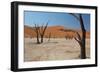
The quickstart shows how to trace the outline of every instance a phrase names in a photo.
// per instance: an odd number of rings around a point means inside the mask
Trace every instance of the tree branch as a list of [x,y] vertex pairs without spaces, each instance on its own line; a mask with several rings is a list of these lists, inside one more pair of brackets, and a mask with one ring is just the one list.
[[82,40],[80,34],[77,32],[76,31],[77,36],[80,41]]
[[76,19],[80,21],[79,17],[76,15],[72,13],[68,13],[70,14],[76,18]]

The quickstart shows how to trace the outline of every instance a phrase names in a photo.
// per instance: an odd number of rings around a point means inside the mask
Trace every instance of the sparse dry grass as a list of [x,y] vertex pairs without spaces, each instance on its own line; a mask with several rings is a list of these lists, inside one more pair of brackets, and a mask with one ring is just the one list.
[[[55,60],[64,60],[75,59],[79,59],[80,53],[80,48],[78,43],[73,39],[67,39],[67,40],[64,38],[51,38],[49,42],[48,39],[49,38],[44,38],[44,43],[40,44],[36,44],[36,38],[30,39],[32,38],[26,38],[24,39],[25,41],[24,45],[25,43],[24,57],[24,61],[40,61]],[[90,41],[88,38],[86,41],[86,52],[87,58],[90,58]]]

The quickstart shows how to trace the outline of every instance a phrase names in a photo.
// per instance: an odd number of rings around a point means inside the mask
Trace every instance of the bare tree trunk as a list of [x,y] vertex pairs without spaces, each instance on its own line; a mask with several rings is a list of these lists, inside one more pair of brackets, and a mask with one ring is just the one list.
[[81,59],[85,59],[86,57],[86,49],[85,45],[86,37],[86,32],[83,21],[82,16],[83,15],[79,14],[80,22],[82,33],[82,39],[81,52],[81,57],[80,55]]
[[82,37],[80,37],[80,36],[77,32],[78,38],[77,40],[75,37],[75,41],[76,39],[79,44],[81,48],[80,53],[80,58],[82,59],[86,59],[86,46],[85,48],[86,42],[85,44],[86,40],[86,31],[84,26],[83,19],[81,14],[79,14],[79,17],[76,15],[72,13],[68,13],[74,16],[80,23],[82,33]]
[[41,39],[41,43],[43,43],[43,41],[44,35],[48,25],[48,22],[46,25],[41,27],[40,32]]
[[51,33],[49,33],[49,37],[48,42],[49,42],[51,37]]
[[[35,27],[34,31],[36,32],[37,44],[40,44],[40,42],[43,43],[43,41],[44,35],[48,25],[48,22],[45,26],[39,27],[36,23],[35,25],[34,29]],[[39,34],[41,38],[41,41],[39,41]]]
[[65,36],[66,41],[68,38],[68,36]]
[[34,31],[36,32],[37,44],[40,44],[39,37],[39,28],[35,23],[35,25],[34,29],[35,27]]
[[39,33],[37,31],[37,44],[40,44],[39,39]]
[[41,35],[41,43],[43,43],[43,39],[44,35]]

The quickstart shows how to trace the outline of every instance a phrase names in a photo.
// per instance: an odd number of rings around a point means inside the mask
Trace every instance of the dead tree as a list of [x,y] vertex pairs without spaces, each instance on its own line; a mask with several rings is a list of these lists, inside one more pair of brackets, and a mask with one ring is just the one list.
[[43,41],[44,35],[48,25],[48,24],[47,22],[45,26],[42,25],[39,30],[39,32],[41,39],[41,43],[43,43]]
[[81,40],[82,42],[80,34],[78,32],[74,32],[76,33],[76,36],[74,38],[78,43],[80,46],[80,48],[82,44]]
[[76,15],[73,13],[69,13],[76,18],[80,23],[82,34],[82,38],[78,33],[77,31],[78,40],[76,37],[75,39],[79,44],[81,48],[80,52],[82,53],[80,55],[81,59],[86,59],[86,49],[85,45],[86,37],[86,28],[85,30],[83,19],[81,14]]
[[82,33],[82,44],[81,51],[82,55],[81,53],[81,58],[84,59],[86,58],[86,49],[85,45],[86,37],[86,32],[83,21],[82,15],[80,13],[79,18],[80,18],[80,22]]
[[48,42],[49,42],[51,37],[51,33],[49,33],[48,39],[49,37]]
[[36,34],[37,42],[37,44],[40,44],[39,37],[39,31],[40,27],[36,24],[35,25],[34,30]]
[[[48,25],[48,23],[44,26],[42,25],[41,27],[36,24],[35,23],[34,32],[35,30],[37,40],[37,44],[43,43],[43,41],[44,35]],[[40,36],[41,40],[40,42],[39,38]]]
[[68,38],[66,35],[65,37],[66,41]]

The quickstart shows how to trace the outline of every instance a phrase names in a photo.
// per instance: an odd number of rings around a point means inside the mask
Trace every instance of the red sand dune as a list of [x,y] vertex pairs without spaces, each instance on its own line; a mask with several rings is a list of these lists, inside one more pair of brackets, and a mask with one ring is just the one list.
[[[65,38],[65,36],[69,38],[72,38],[76,36],[75,30],[76,31],[80,34],[81,34],[81,31],[78,30],[66,29],[62,26],[48,26],[45,33],[44,37],[47,37],[48,38],[50,34],[51,36],[51,38]],[[35,33],[33,28],[28,26],[24,26],[24,36],[27,37],[31,37],[29,38],[33,37],[36,37],[36,33]],[[86,32],[86,38],[90,38],[90,32]]]

